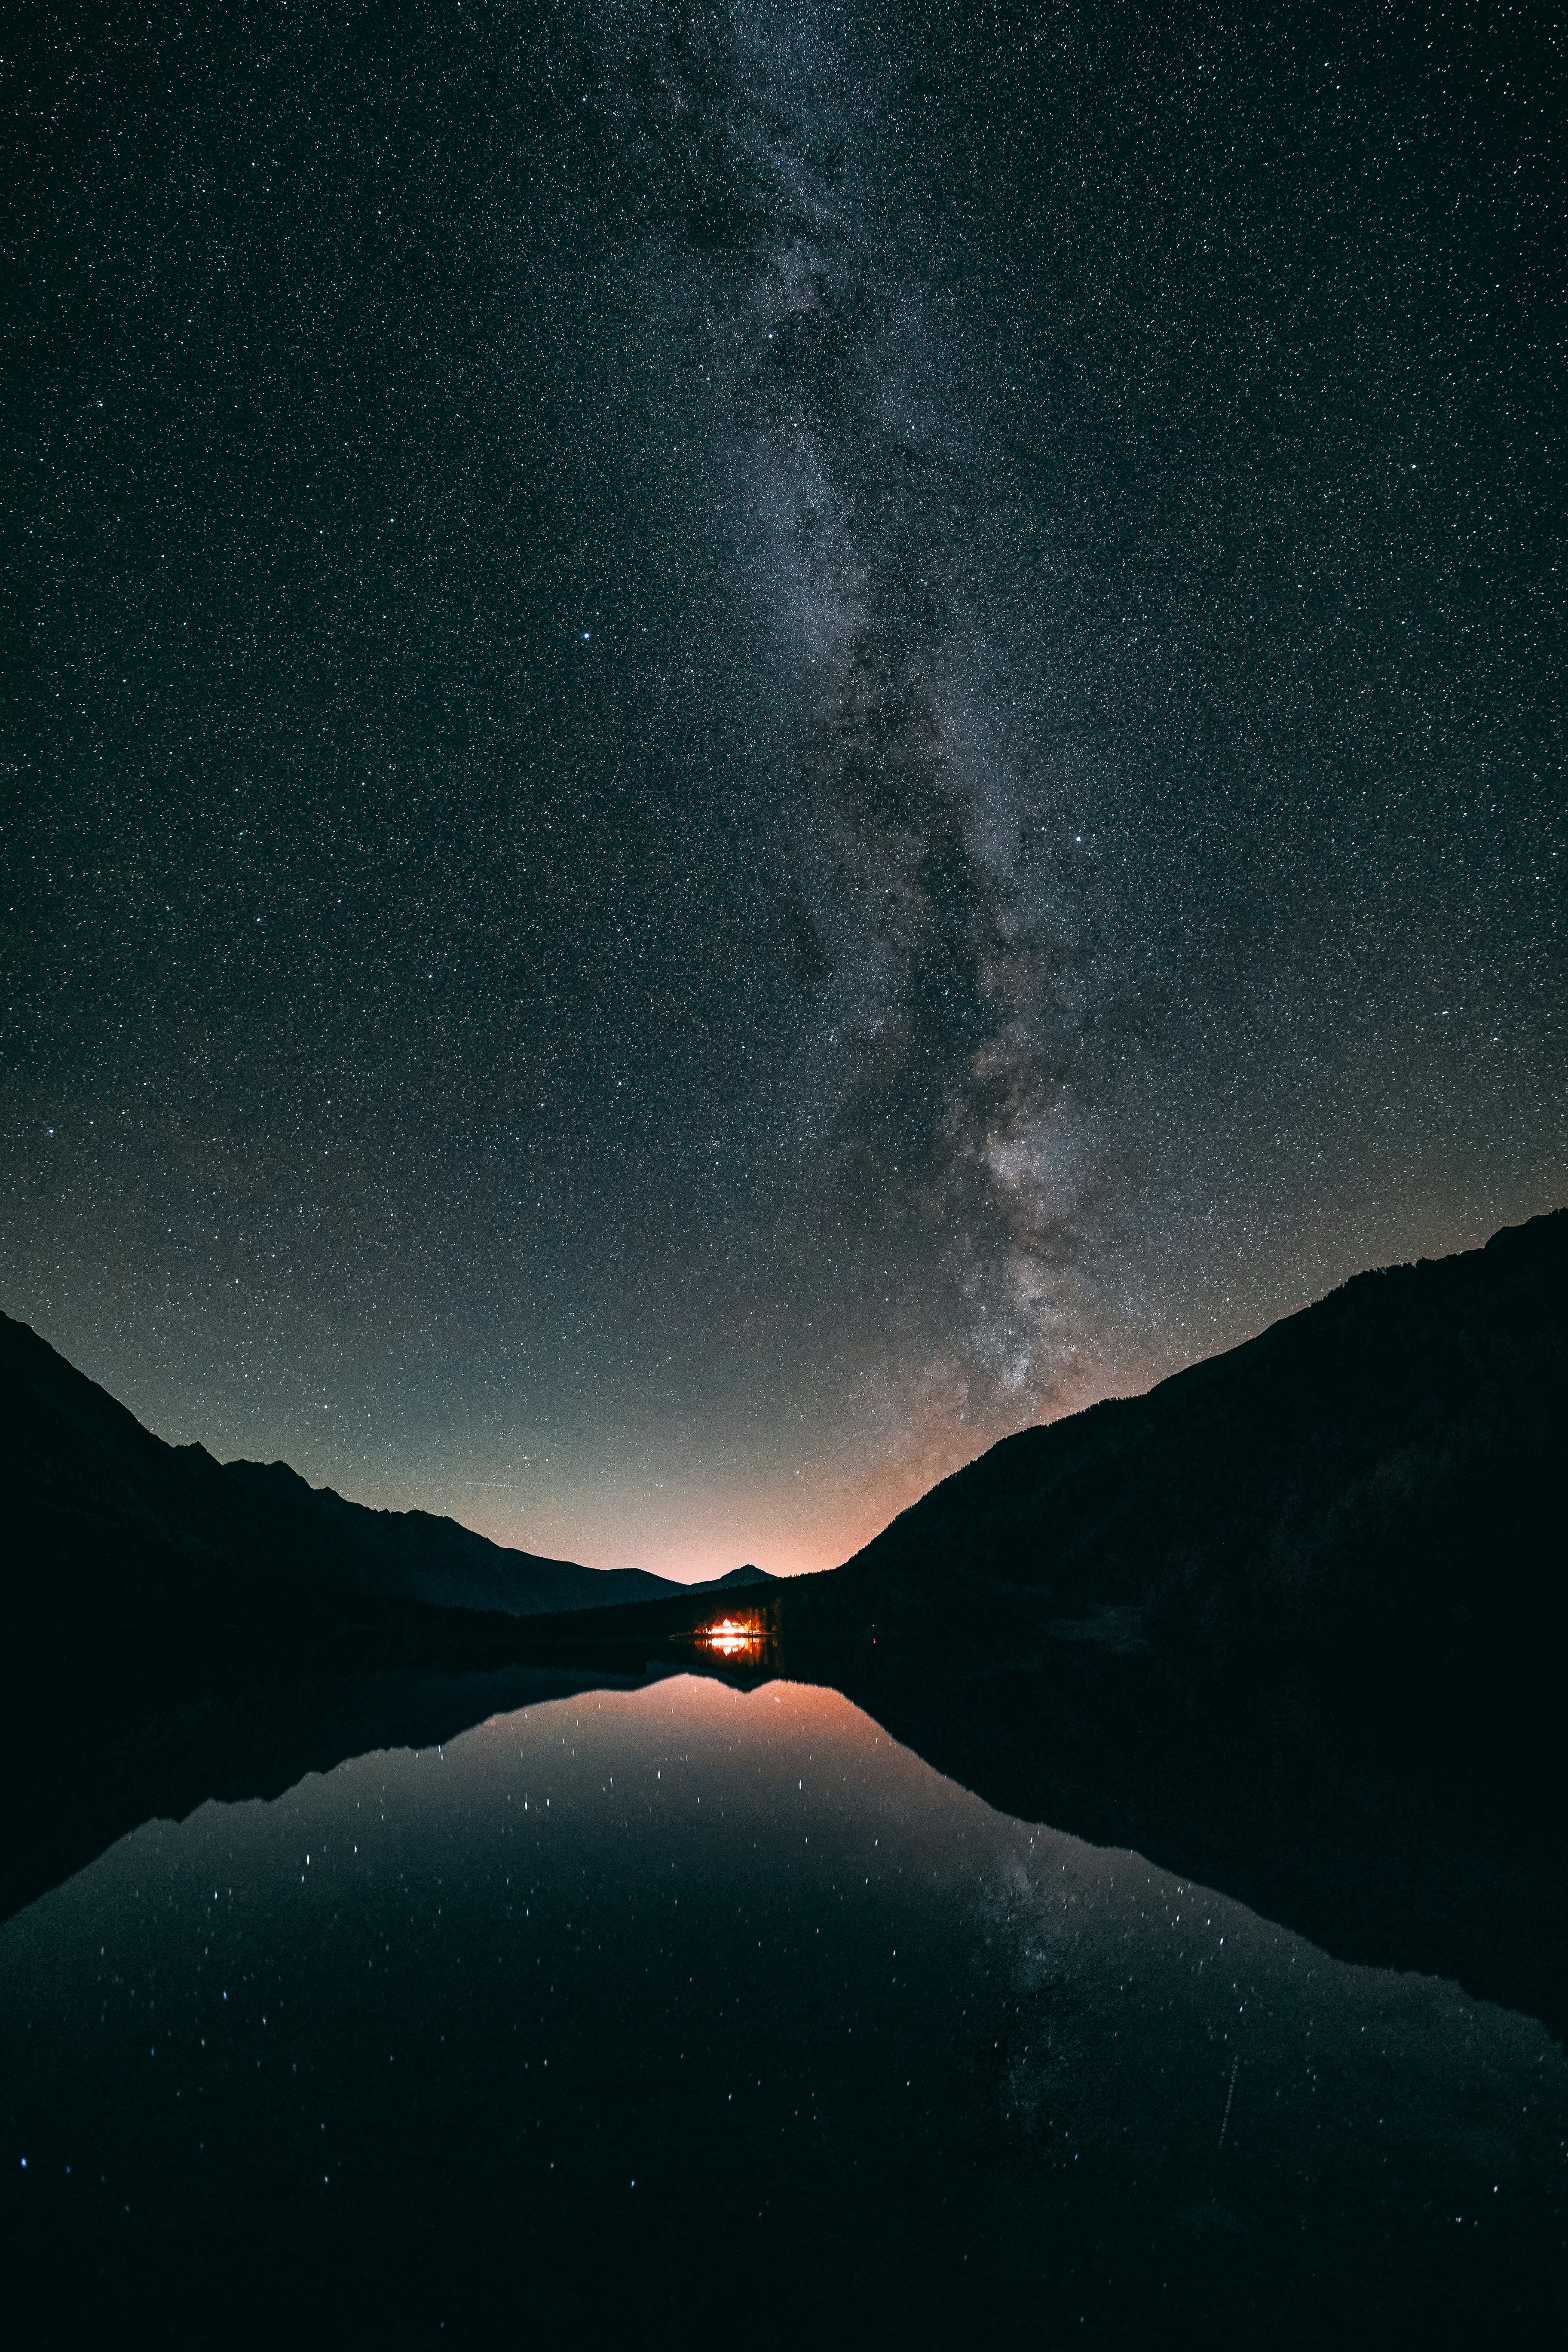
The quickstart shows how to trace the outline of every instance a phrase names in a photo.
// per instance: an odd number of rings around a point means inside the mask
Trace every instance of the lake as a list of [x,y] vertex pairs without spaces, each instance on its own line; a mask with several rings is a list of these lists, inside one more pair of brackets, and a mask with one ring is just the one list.
[[1041,2341],[1156,2342],[1163,2330],[1310,2343],[1545,2335],[1561,2324],[1568,2066],[1543,2026],[1433,1979],[1342,1965],[1240,1906],[1139,1860],[993,1813],[830,1689],[675,1675],[515,1706],[441,1746],[367,1752],[264,1802],[205,1803],[183,1822],[151,1822],[0,1928],[5,2221],[12,2289],[47,2316],[32,2342],[135,2322],[138,2341],[507,2342],[555,2327],[578,2338],[945,2341],[999,2327]]

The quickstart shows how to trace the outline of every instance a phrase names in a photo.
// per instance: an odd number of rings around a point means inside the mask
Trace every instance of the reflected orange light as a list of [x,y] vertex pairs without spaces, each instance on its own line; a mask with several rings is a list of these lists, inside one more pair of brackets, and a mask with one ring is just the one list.
[[760,1637],[755,1625],[747,1622],[726,1618],[705,1631],[701,1637],[706,1645],[726,1655],[743,1651],[756,1643]]

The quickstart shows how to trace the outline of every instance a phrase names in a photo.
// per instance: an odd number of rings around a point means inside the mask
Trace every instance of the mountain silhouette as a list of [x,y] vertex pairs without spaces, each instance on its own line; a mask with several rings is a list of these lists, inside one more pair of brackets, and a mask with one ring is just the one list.
[[[1020,1667],[1051,1660],[1153,1662],[1192,1691],[1299,1680],[1369,1706],[1434,1716],[1458,1687],[1472,1717],[1483,1682],[1526,1738],[1535,1730],[1518,1701],[1554,1682],[1568,1612],[1563,1532],[1568,1415],[1568,1210],[1500,1231],[1483,1249],[1364,1274],[1247,1342],[1171,1377],[1152,1391],[1007,1437],[923,1496],[840,1568],[775,1582],[752,1610],[767,1640],[792,1658],[865,1654],[970,1655]],[[703,1612],[684,1596],[632,1609],[615,1629],[620,1641],[698,1627]],[[544,1641],[578,1641],[593,1621],[573,1616],[539,1628]]]
[[310,1520],[342,1548],[342,1559],[365,1591],[444,1606],[499,1611],[516,1615],[606,1606],[680,1591],[677,1581],[638,1569],[600,1570],[497,1545],[449,1517],[417,1510],[401,1512],[374,1508],[346,1500],[330,1487],[314,1488],[281,1460],[267,1465],[240,1460],[223,1465],[222,1475],[246,1496]]
[[[1568,1885],[1561,1803],[1568,1746],[1560,1687],[1568,1601],[1563,1535],[1568,1383],[1568,1212],[1500,1232],[1484,1249],[1364,1275],[1248,1342],[1130,1398],[1006,1439],[921,1498],[840,1569],[779,1581],[744,1567],[709,1585],[639,1594],[615,1575],[503,1550],[447,1519],[365,1510],[275,1465],[218,1465],[198,1446],[169,1448],[23,1326],[0,1319],[0,1391],[10,1544],[3,1588],[14,1670],[2,1740],[18,1832],[0,1908],[28,1898],[152,1810],[186,1811],[201,1790],[276,1788],[300,1754],[350,1753],[374,1697],[380,1738],[438,1718],[451,1727],[517,1668],[627,1682],[671,1666],[831,1683],[932,1764],[1005,1812],[1120,1848],[1231,1895],[1345,1958],[1432,1971],[1568,2026]],[[758,1645],[728,1665],[695,1639],[740,1590]]]
[[774,1604],[781,1627],[815,1638],[879,1619],[891,1638],[984,1628],[984,1640],[1015,1651],[1018,1635],[1150,1649],[1211,1680],[1278,1671],[1359,1673],[1415,1685],[1457,1668],[1472,1680],[1485,1660],[1515,1679],[1562,1634],[1565,1600],[1563,1517],[1568,1409],[1568,1210],[1499,1232],[1483,1250],[1366,1273],[1247,1343],[1174,1375],[1143,1396],[1114,1401],[1004,1440],[910,1507],[837,1571],[792,1581]]
[[[291,1612],[308,1628],[375,1622],[379,1603],[519,1615],[615,1605],[686,1591],[676,1581],[634,1568],[605,1570],[500,1546],[444,1516],[370,1508],[309,1483],[285,1463],[218,1462],[199,1444],[170,1446],[23,1324],[0,1315],[0,1421],[6,1445],[5,1505],[12,1538],[2,1602],[9,1618],[82,1639],[141,1633],[162,1621],[187,1645],[199,1644],[203,1630],[261,1621],[285,1633]],[[753,1567],[735,1570],[717,1583],[767,1583],[765,1572]]]
[[[1152,1390],[1005,1439],[921,1497],[840,1569],[780,1582],[752,1601],[759,1665],[836,1686],[927,1760],[1005,1812],[1142,1854],[1177,1874],[1223,1890],[1345,1958],[1430,1970],[1568,2027],[1568,1874],[1561,1802],[1568,1750],[1560,1681],[1568,1616],[1564,1429],[1568,1429],[1568,1212],[1499,1232],[1484,1249],[1365,1274],[1246,1343]],[[535,1657],[678,1650],[704,1622],[703,1604],[681,1597],[605,1615],[533,1620]]]

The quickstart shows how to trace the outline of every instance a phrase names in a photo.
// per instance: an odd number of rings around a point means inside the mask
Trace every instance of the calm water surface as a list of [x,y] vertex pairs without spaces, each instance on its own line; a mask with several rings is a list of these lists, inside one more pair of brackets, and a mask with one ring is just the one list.
[[230,2342],[242,2334],[354,2342],[519,2341],[552,2326],[592,2340],[795,2336],[938,2343],[1001,2324],[1034,2341],[1158,2341],[1166,2329],[1227,2329],[1235,2341],[1393,2341],[1510,2323],[1512,2341],[1549,2340],[1560,2320],[1568,2069],[1542,2027],[1432,1979],[1344,1967],[1234,1904],[1118,1853],[996,1816],[830,1691],[776,1683],[743,1695],[705,1679],[682,1677],[524,1707],[437,1749],[367,1754],[268,1803],[207,1804],[183,1824],[152,1823],[0,1931],[5,2232],[16,2292],[37,2296],[37,2342],[136,2316],[142,2340]]

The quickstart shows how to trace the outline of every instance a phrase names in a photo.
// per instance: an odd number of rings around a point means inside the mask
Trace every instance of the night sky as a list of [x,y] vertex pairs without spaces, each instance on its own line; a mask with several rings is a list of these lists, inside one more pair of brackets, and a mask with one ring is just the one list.
[[142,5],[38,11],[4,43],[5,460],[10,601],[0,1024],[0,1298],[170,1439],[292,1464],[363,1501],[441,1509],[527,1549],[681,1574],[829,1565],[984,1444],[1227,1347],[1368,1265],[1455,1249],[1564,1199],[1563,402],[1563,61],[1547,9],[1280,11],[1039,6]]

